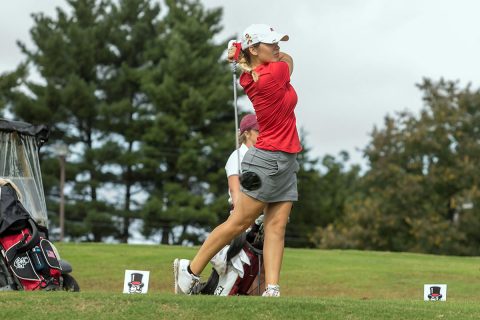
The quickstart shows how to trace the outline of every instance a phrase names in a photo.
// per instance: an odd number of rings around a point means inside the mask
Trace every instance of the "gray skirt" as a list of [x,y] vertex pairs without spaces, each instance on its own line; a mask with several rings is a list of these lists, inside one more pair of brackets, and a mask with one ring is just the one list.
[[243,187],[240,188],[242,192],[260,201],[268,203],[288,201],[298,201],[297,180],[297,173],[299,169],[299,165],[296,159],[297,154],[286,153],[281,151],[271,151],[259,149],[251,147],[245,155],[242,161],[242,172],[244,173],[249,171],[254,172],[261,178],[261,187],[256,190],[247,190]]

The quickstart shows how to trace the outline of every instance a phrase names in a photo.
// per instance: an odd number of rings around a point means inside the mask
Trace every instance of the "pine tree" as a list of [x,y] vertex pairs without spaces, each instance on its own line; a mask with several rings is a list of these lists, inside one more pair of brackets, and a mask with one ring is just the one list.
[[233,120],[233,108],[231,104],[231,77],[228,66],[222,59],[226,44],[217,45],[212,40],[220,30],[221,9],[205,10],[198,1],[182,1],[167,1],[168,13],[164,20],[164,46],[165,56],[151,72],[151,80],[146,82],[145,91],[154,104],[156,111],[154,125],[146,130],[144,151],[150,160],[151,175],[154,179],[151,196],[144,212],[146,218],[145,233],[149,234],[157,230],[162,230],[162,243],[167,243],[173,227],[177,225],[183,226],[182,236],[174,241],[179,243],[188,236],[188,226],[207,229],[217,223],[217,215],[228,211],[226,203],[226,180],[223,168],[229,153],[234,149]]
[[141,150],[142,138],[151,123],[153,105],[142,90],[142,86],[149,73],[149,68],[156,65],[162,56],[162,44],[159,38],[162,32],[162,28],[158,18],[160,10],[159,4],[153,4],[148,0],[123,0],[116,4],[112,4],[110,12],[106,20],[109,32],[107,45],[113,55],[106,65],[102,66],[103,75],[99,90],[104,98],[104,103],[100,106],[99,117],[103,125],[102,130],[104,137],[105,143],[100,149],[104,157],[104,162],[108,167],[110,178],[108,182],[117,192],[123,194],[116,204],[117,213],[122,219],[119,237],[123,243],[128,241],[131,218],[140,218],[138,213],[142,205],[135,199],[135,195],[144,193],[142,185],[150,178],[142,174],[142,155]]
[[[111,219],[115,210],[98,197],[97,190],[108,176],[103,170],[104,160],[97,154],[97,150],[102,143],[101,120],[97,117],[104,100],[99,89],[101,81],[101,66],[107,64],[112,55],[106,46],[109,31],[105,23],[109,1],[79,0],[81,1],[67,1],[71,10],[71,15],[61,9],[57,9],[57,18],[53,19],[42,14],[33,14],[34,26],[31,30],[31,36],[34,44],[33,48],[27,48],[24,44],[18,43],[27,59],[17,70],[17,85],[3,94],[9,97],[10,109],[19,119],[30,122],[48,124],[52,130],[51,145],[58,139],[66,142],[73,153],[68,164],[67,184],[74,189],[69,195],[66,214],[67,218],[67,232],[75,238],[90,233],[96,241],[115,232]],[[58,181],[54,177],[58,176],[58,163],[51,152],[44,161],[45,186],[49,195],[58,195]],[[35,83],[29,75],[30,68],[36,70],[43,80]]]

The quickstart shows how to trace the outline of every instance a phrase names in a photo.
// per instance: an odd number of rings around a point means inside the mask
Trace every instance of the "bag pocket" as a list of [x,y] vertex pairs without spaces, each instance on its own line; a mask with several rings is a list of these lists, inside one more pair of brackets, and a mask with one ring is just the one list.
[[53,268],[58,270],[62,270],[61,267],[59,260],[57,256],[56,251],[52,243],[46,239],[42,239],[40,243],[40,247],[43,253],[45,260],[50,268]]
[[10,264],[11,269],[15,275],[20,279],[25,280],[36,281],[40,281],[40,277],[35,270],[31,260],[27,252],[22,252],[24,253],[17,254]]

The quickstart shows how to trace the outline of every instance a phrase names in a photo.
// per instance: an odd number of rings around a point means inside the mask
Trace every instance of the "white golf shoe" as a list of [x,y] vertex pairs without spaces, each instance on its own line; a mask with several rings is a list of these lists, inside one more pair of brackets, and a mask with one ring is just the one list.
[[280,286],[278,285],[268,285],[265,291],[262,295],[264,297],[280,297]]
[[187,268],[188,268],[190,261],[186,259],[179,259],[175,259],[173,264],[174,274],[175,290],[175,294],[191,294],[194,287],[200,280],[200,278],[196,276],[189,273]]

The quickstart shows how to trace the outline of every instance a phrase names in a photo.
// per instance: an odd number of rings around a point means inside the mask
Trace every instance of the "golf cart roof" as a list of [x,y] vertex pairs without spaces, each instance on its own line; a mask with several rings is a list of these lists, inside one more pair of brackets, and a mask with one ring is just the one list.
[[40,148],[48,139],[50,131],[47,126],[43,125],[36,126],[28,123],[3,119],[0,119],[0,178],[7,179],[19,189],[22,197],[21,201],[23,205],[37,223],[44,226],[48,227],[48,218],[38,154]]
[[50,132],[49,128],[45,125],[33,125],[29,123],[4,119],[0,118],[0,131],[7,132],[16,132],[21,135],[26,135],[36,137],[38,143],[41,145],[48,141],[49,136]]

